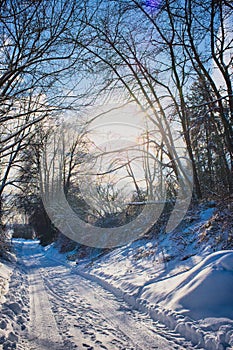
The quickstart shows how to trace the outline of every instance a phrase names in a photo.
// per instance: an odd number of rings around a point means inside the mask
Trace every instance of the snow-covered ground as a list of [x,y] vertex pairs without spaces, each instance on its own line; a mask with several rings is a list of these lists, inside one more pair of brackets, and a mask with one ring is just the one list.
[[45,350],[99,349],[118,350],[166,349],[170,350],[177,349],[192,349],[192,344],[177,332],[171,330],[159,321],[153,321],[147,314],[130,307],[122,298],[107,290],[95,282],[81,276],[76,267],[65,264],[58,254],[52,254],[51,249],[44,251],[37,242],[29,241],[17,241],[15,245],[18,257],[18,265],[13,274],[13,279],[11,283],[7,300],[2,306],[1,319],[4,325],[1,330],[1,349],[6,350],[10,349],[33,350]]
[[193,348],[213,349],[224,349],[231,346],[233,349],[233,251],[222,251],[211,254],[190,269],[198,257],[192,257],[190,261],[178,265],[173,262],[166,266],[158,261],[153,263],[148,268],[140,261],[132,261],[135,251],[135,246],[131,253],[131,258],[126,260],[119,254],[115,253],[110,262],[110,257],[105,257],[105,265],[102,261],[78,271],[85,277],[96,281],[107,289],[120,296],[133,308],[148,313],[153,320],[161,322],[169,328],[178,332],[193,344]]
[[1,292],[0,317],[0,349],[6,350],[11,349],[16,349],[16,344],[19,342],[20,332],[26,329],[26,325],[29,319],[29,302],[28,289],[27,276],[19,270],[16,264],[1,262],[0,271],[0,276],[3,276],[4,284],[4,288]]
[[5,300],[5,295],[7,294],[9,287],[9,281],[11,273],[12,273],[13,265],[8,263],[8,264],[1,262],[0,263],[0,303],[3,303]]
[[221,249],[221,244],[217,245],[215,241],[216,237],[211,237],[208,242],[202,241],[203,232],[202,228],[215,213],[215,208],[207,208],[200,213],[199,218],[187,226],[183,231],[160,236],[152,240],[141,240],[110,252],[100,259],[94,259],[88,263],[80,261],[77,268],[80,274],[97,282],[117,295],[121,296],[132,307],[148,313],[153,320],[163,322],[168,328],[173,329],[192,342],[194,347],[215,350],[233,347],[233,250],[228,250],[213,252],[217,248]]
[[[12,273],[9,290],[2,302],[0,324],[0,349],[38,350],[49,349],[53,350],[90,349],[133,349],[167,349],[233,349],[233,250],[221,250],[221,245],[211,244],[214,237],[205,242],[201,228],[214,213],[214,208],[206,208],[200,216],[180,232],[160,236],[152,240],[144,239],[97,256],[101,251],[88,250],[88,255],[80,254],[77,260],[77,251],[60,254],[54,244],[43,249],[37,241],[16,240],[14,243],[18,259],[17,265]],[[8,278],[12,268],[1,265],[0,273]],[[66,259],[72,259],[73,254],[74,262]]]

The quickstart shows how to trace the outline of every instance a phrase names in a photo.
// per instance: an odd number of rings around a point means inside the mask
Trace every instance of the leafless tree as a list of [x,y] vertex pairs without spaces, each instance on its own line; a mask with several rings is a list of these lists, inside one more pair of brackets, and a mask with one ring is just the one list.
[[[0,142],[0,152],[1,166],[0,198],[6,186],[11,185],[17,186],[17,182],[11,175],[15,168],[20,166],[20,154],[37,132],[36,125],[49,117],[55,117],[60,114],[66,109],[71,109],[76,101],[70,94],[75,88],[74,80],[78,85],[80,77],[75,73],[76,78],[67,84],[69,77],[74,76],[74,66],[78,69],[78,62],[81,52],[74,43],[70,43],[68,39],[70,32],[74,27],[74,19],[82,15],[81,2],[72,0],[38,1],[28,1],[2,0],[0,8],[0,126],[1,131]],[[76,27],[76,34],[78,38],[82,30],[81,21]]]
[[[96,7],[92,9],[89,2],[85,2],[85,34],[89,41],[80,44],[85,49],[92,72],[102,76],[102,83],[101,91],[112,93],[121,90],[127,100],[136,102],[144,112],[146,116],[162,136],[163,140],[163,148],[169,157],[174,173],[179,180],[185,177],[185,171],[174,143],[174,137],[171,126],[180,125],[180,130],[185,141],[189,157],[192,163],[195,187],[197,198],[201,197],[200,179],[197,170],[197,161],[193,152],[190,134],[189,108],[187,100],[187,94],[191,85],[197,77],[204,77],[209,82],[214,93],[209,102],[209,108],[217,107],[224,130],[224,139],[226,150],[232,160],[232,127],[230,119],[232,105],[231,69],[232,59],[231,55],[232,45],[231,31],[227,30],[227,21],[232,15],[232,10],[227,2],[208,1],[204,4],[199,1],[177,1],[169,0],[163,1],[159,8],[148,8],[149,4],[136,0],[118,2],[110,1],[105,4],[96,1]],[[214,62],[225,83],[225,88],[221,90],[211,72]],[[228,170],[230,182],[231,165]]]

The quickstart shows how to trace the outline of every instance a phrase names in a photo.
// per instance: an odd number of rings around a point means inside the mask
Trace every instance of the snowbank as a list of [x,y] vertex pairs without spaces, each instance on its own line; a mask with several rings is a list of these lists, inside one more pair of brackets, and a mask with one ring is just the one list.
[[[121,297],[131,306],[149,314],[151,318],[164,324],[171,329],[176,331],[192,342],[195,347],[210,350],[222,350],[233,346],[233,251],[229,250],[221,251],[221,244],[216,244],[214,234],[208,242],[201,236],[209,219],[215,214],[216,209],[211,207],[201,211],[198,220],[193,220],[180,231],[156,237],[153,241],[144,239],[132,243],[124,247],[118,248],[95,260],[91,255],[88,259],[80,259],[77,266],[73,267],[73,271],[91,280],[95,281],[116,295]],[[58,260],[59,256],[51,249],[46,252]],[[213,253],[214,248],[220,250]]]
[[169,296],[170,301],[167,305],[174,310],[181,311],[196,320],[211,317],[224,317],[233,319],[233,251],[213,253],[196,267],[187,273],[183,281]]
[[[137,278],[135,284],[131,281],[126,284],[126,280],[114,278],[114,274],[110,275],[104,267],[100,273],[101,262],[99,262],[98,269],[92,268],[76,271],[84,277],[97,282],[117,296],[121,297],[133,307],[145,312],[149,313],[153,320],[160,321],[170,328],[174,329],[187,339],[200,348],[213,350],[224,349],[228,346],[233,346],[233,251],[222,251],[211,254],[193,268],[186,272],[177,274],[176,276],[164,278],[160,280],[149,280],[139,287]],[[118,271],[116,264],[115,265],[115,271]]]
[[[27,283],[24,282],[27,278],[26,275],[22,274],[16,263],[7,263],[2,261],[0,264],[0,349],[7,350],[16,349],[19,338],[20,332],[26,330],[26,326],[29,315],[29,300],[28,296]],[[24,243],[20,239],[18,243]]]
[[10,264],[6,264],[6,263],[0,261],[0,303],[3,303],[5,299],[4,295],[8,292],[9,284],[9,279],[12,271],[12,267]]

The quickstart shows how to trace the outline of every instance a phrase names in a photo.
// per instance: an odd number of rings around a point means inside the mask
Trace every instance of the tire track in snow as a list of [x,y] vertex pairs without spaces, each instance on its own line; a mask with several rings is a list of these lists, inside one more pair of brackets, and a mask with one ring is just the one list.
[[54,316],[51,307],[48,297],[47,293],[44,286],[43,280],[38,272],[31,270],[29,275],[30,295],[31,300],[30,307],[30,319],[31,321],[29,333],[30,338],[29,338],[33,345],[31,345],[30,350],[37,349],[44,350],[60,350],[64,349],[61,336],[60,336]]
[[[94,282],[91,282],[78,275],[65,272],[64,271],[59,273],[59,278],[51,272],[46,271],[43,276],[46,285],[52,298],[63,299],[63,303],[67,305],[67,309],[75,308],[79,311],[78,305],[80,305],[82,301],[76,296],[80,295],[85,296],[83,300],[88,300],[86,307],[87,308],[96,310],[103,315],[110,325],[116,330],[121,333],[121,337],[127,337],[133,349],[191,349],[190,343],[186,341],[176,333],[167,329],[164,325],[154,322],[147,316],[135,310],[131,310],[124,301],[105,290]],[[73,304],[69,303],[72,297],[74,298]],[[73,285],[72,290],[71,291],[69,285]],[[109,349],[111,350],[114,348],[110,347]],[[184,346],[181,345],[183,342]]]
[[[79,281],[79,288],[74,287],[74,284],[69,283],[69,285],[73,286],[71,293],[60,286],[59,281],[54,281],[55,284],[51,283],[51,276],[49,279],[45,278],[45,283],[47,287],[51,302],[54,307],[53,309],[55,314],[57,314],[57,322],[63,325],[64,333],[73,339],[73,343],[79,343],[79,349],[104,349],[115,350],[119,349],[138,350],[144,350],[125,333],[110,319],[93,304],[89,297],[86,287],[85,285],[83,290],[81,290],[80,285],[83,281]],[[151,349],[158,349],[152,346]],[[58,288],[54,287],[58,284]],[[65,282],[64,285],[68,286]],[[72,343],[70,349],[72,349]],[[93,288],[91,292],[93,293]]]
[[39,270],[35,263],[35,258],[33,258],[33,250],[28,251],[24,244],[22,247],[22,260],[25,272],[28,274],[30,305],[30,321],[27,334],[22,337],[21,346],[25,346],[25,350],[64,350],[64,346],[54,316],[45,286]]
[[35,245],[33,249],[22,248],[22,259],[29,274],[31,302],[31,322],[28,345],[22,350],[72,350],[77,349],[84,350],[150,350],[154,349],[165,350],[185,350],[194,348],[176,333],[168,329],[163,325],[151,320],[149,316],[131,308],[121,299],[94,282],[82,277],[60,262],[51,259],[45,256],[41,248]]

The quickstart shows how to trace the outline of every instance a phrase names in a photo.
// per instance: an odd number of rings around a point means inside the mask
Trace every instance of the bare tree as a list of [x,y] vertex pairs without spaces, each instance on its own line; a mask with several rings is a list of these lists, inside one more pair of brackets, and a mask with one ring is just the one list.
[[[76,86],[70,79],[67,85],[68,79],[74,75],[74,66],[78,67],[78,63],[81,53],[76,44],[72,43],[68,40],[70,32],[74,27],[74,21],[78,16],[82,16],[81,2],[72,0],[38,1],[28,1],[2,0],[0,10],[0,127],[1,131],[0,142],[1,173],[0,198],[6,186],[17,186],[17,180],[10,176],[15,173],[15,169],[20,167],[20,154],[30,142],[37,132],[36,125],[49,117],[55,117],[60,114],[66,109],[71,109],[76,100],[71,96],[71,92]],[[82,30],[81,21],[76,28],[76,34],[78,38]],[[76,85],[80,79],[76,73]]]
[[[196,72],[200,79],[204,77],[209,84],[214,94],[209,101],[209,109],[217,109],[224,128],[224,140],[231,159],[231,169],[233,164],[233,140],[232,117],[233,113],[232,72],[232,63],[233,33],[231,23],[233,15],[232,8],[228,6],[228,3],[221,1],[217,2],[213,0],[208,2],[208,6],[196,1],[191,1],[187,0],[185,3],[185,25],[187,34],[183,41],[184,47],[189,57]],[[201,32],[201,42],[197,34]],[[205,45],[205,49],[201,50],[201,45]],[[199,8],[199,15],[197,11]]]
[[[195,188],[197,197],[201,197],[200,179],[197,170],[197,163],[192,147],[190,135],[189,107],[187,97],[190,86],[196,78],[204,75],[214,93],[208,102],[210,110],[215,105],[218,111],[224,130],[224,140],[228,154],[232,159],[232,129],[230,117],[232,94],[230,78],[232,57],[230,56],[232,41],[226,28],[226,22],[232,15],[232,10],[228,3],[211,1],[204,4],[199,1],[179,1],[167,0],[157,9],[148,9],[148,5],[136,0],[118,2],[112,1],[104,4],[96,2],[96,7],[92,10],[88,1],[86,3],[85,34],[89,39],[86,44],[79,43],[85,50],[93,72],[101,75],[103,84],[100,91],[108,92],[123,91],[126,99],[136,102],[144,112],[146,116],[162,136],[163,140],[163,148],[170,159],[170,163],[177,178],[181,181],[185,174],[180,156],[174,144],[174,137],[171,126],[180,125],[180,130],[185,141],[189,158],[192,162]],[[213,62],[225,81],[225,89],[221,91],[211,73]],[[228,169],[228,178],[230,182],[231,165]]]

